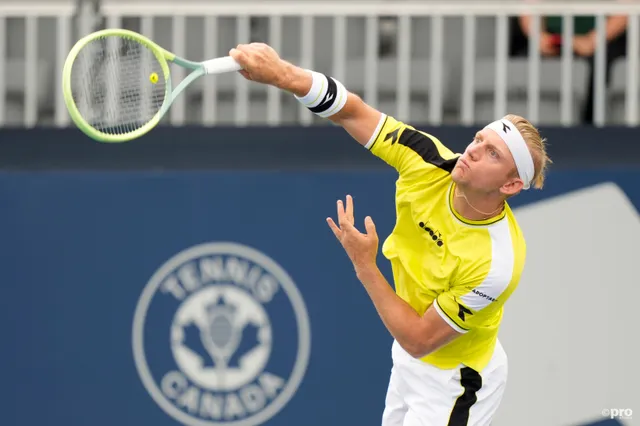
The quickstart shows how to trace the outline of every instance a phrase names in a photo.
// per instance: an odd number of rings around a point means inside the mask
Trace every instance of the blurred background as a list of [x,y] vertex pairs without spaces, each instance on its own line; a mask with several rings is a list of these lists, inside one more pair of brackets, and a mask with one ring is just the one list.
[[[359,146],[346,133],[302,108],[289,94],[248,82],[236,74],[204,77],[182,94],[158,127],[140,139],[122,144],[101,144],[87,138],[72,125],[61,92],[62,66],[70,49],[80,37],[102,28],[126,28],[142,33],[175,54],[196,61],[226,55],[237,43],[267,42],[290,62],[335,76],[368,103],[439,138],[454,151],[461,152],[481,126],[508,113],[522,114],[542,129],[553,163],[543,191],[531,190],[510,201],[528,241],[528,258],[521,285],[507,305],[500,337],[510,359],[508,389],[494,426],[640,425],[637,314],[640,284],[637,271],[640,193],[640,71],[640,1],[327,0],[129,0],[0,0],[0,255],[4,344],[0,357],[2,426],[66,425],[315,426],[379,424],[391,365],[391,340],[324,219],[335,214],[335,200],[353,194],[359,221],[371,214],[383,239],[393,229],[395,172]],[[380,255],[380,268],[391,283],[389,263]],[[174,66],[171,77],[178,82],[186,73]]]

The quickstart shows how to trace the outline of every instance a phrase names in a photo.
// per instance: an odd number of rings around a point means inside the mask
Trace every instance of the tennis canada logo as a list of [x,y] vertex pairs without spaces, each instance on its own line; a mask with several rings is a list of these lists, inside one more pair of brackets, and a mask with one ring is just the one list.
[[138,302],[133,323],[133,349],[135,364],[143,384],[154,400],[166,413],[185,426],[254,426],[262,424],[277,414],[295,394],[306,372],[310,354],[310,325],[305,303],[293,280],[274,260],[251,248],[233,243],[209,243],[190,248],[176,255],[159,268],[146,285]]

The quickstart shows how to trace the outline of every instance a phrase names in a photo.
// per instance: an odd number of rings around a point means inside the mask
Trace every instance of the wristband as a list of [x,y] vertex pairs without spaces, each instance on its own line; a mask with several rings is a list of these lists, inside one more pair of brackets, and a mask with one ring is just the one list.
[[310,91],[303,97],[294,96],[298,101],[312,112],[321,117],[326,118],[336,114],[343,108],[346,103],[348,92],[342,83],[335,79],[314,71],[306,70],[312,74],[313,82]]

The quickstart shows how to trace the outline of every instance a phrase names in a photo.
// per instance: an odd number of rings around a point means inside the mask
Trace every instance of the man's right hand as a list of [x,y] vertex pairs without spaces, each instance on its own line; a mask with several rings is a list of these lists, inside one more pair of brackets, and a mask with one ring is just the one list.
[[268,45],[263,43],[252,43],[250,44],[240,44],[235,48],[230,50],[229,55],[243,68],[240,72],[245,78],[251,81],[274,86],[293,93],[299,96],[303,96],[310,90],[312,82],[312,78],[310,74],[282,59],[274,49]]

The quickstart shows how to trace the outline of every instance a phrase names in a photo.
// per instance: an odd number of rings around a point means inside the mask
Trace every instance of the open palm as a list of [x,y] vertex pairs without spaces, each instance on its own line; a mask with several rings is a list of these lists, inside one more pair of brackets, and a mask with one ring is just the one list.
[[355,266],[361,266],[370,263],[375,264],[379,242],[374,223],[371,217],[367,216],[364,222],[366,233],[362,233],[354,226],[354,211],[353,200],[351,196],[347,194],[346,201],[346,205],[340,200],[337,201],[337,216],[338,222],[337,226],[332,218],[327,218],[327,223]]

